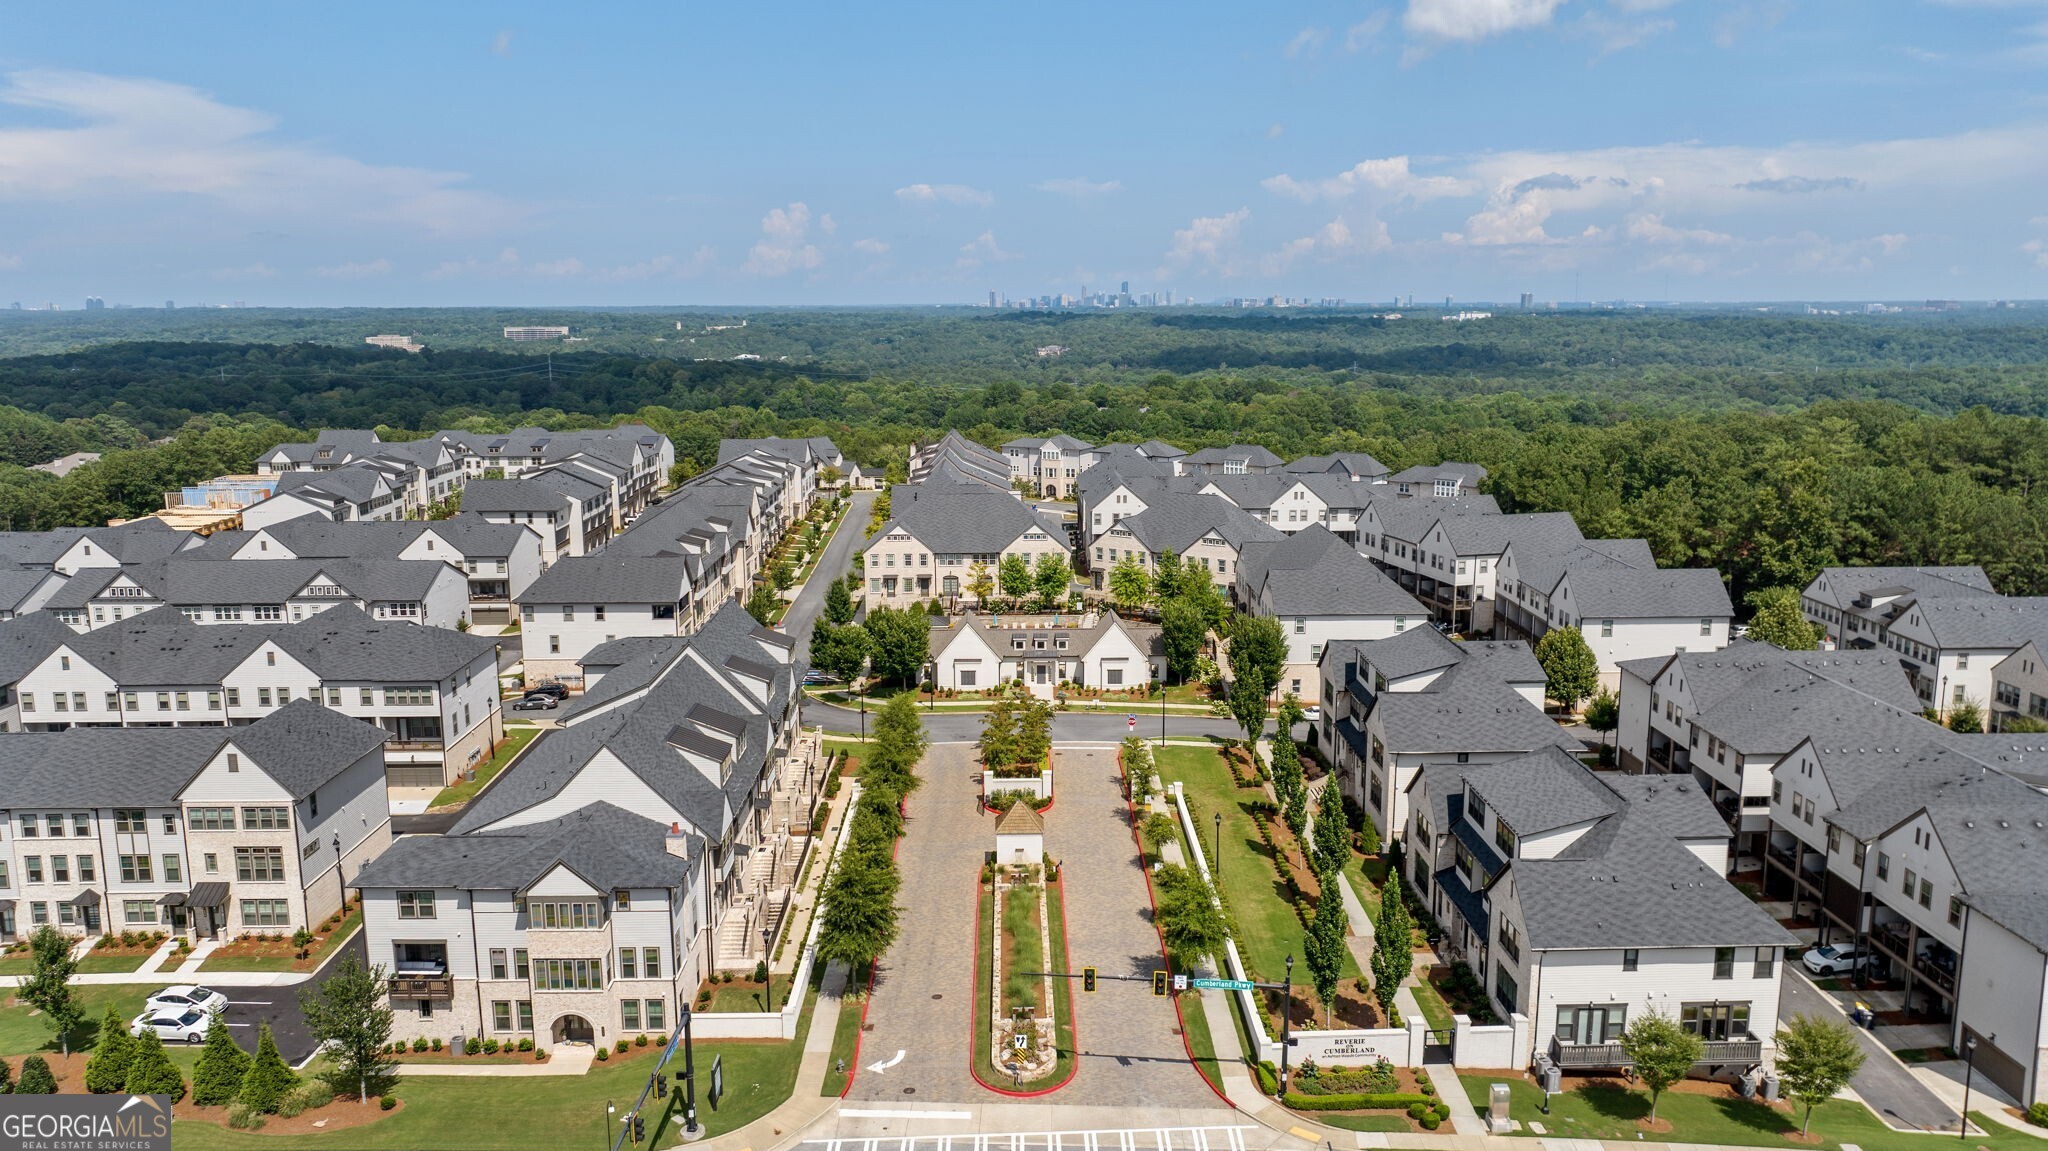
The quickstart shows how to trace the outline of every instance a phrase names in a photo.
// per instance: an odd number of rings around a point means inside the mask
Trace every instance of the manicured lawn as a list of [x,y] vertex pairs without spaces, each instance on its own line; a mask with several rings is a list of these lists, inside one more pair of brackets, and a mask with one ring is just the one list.
[[1040,901],[1039,892],[1032,887],[1021,886],[1011,890],[1003,903],[1004,988],[1003,1005],[1006,1013],[1026,1006],[1036,1013],[1043,1012],[1042,977],[1025,973],[1045,970],[1038,918]]
[[542,729],[531,725],[508,724],[504,739],[488,760],[478,767],[474,780],[460,781],[445,788],[434,797],[429,807],[440,807],[467,802],[506,766],[515,755],[535,739]]
[[85,958],[79,961],[76,969],[79,974],[127,973],[138,970],[154,951],[145,953],[113,954],[89,953]]
[[[1817,1144],[1795,1142],[1804,1108],[1780,1111],[1755,1101],[1670,1091],[1659,1101],[1658,1116],[1672,1124],[1671,1132],[1648,1136],[1659,1141],[1837,1150],[1846,1142],[1868,1151],[1938,1151],[1959,1146],[2007,1151],[2039,1151],[2040,1141],[1978,1116],[1975,1121],[1987,1134],[1959,1142],[1954,1135],[1906,1134],[1890,1130],[1863,1105],[1838,1098],[1815,1109],[1811,1130],[1821,1138]],[[1648,1093],[1600,1085],[1581,1087],[1551,1098],[1551,1115],[1540,1113],[1541,1091],[1518,1077],[1510,1081],[1511,1115],[1523,1124],[1522,1136],[1531,1120],[1542,1123],[1552,1137],[1629,1140],[1638,1138],[1637,1120],[1649,1114]],[[1469,1075],[1461,1080],[1475,1106],[1484,1109],[1492,1079]]]
[[866,1003],[865,994],[856,994],[857,988],[864,991],[870,973],[862,972],[849,979],[836,1024],[830,1058],[821,1088],[821,1097],[836,1097],[843,1094],[856,1063],[856,1049]]
[[[1068,978],[1053,979],[1053,1010],[1056,1021],[1055,1038],[1058,1054],[1052,1071],[1040,1080],[1026,1081],[1024,1088],[1062,1083],[1071,1073],[1075,1051],[1073,1007]],[[1008,1073],[997,1068],[990,1059],[991,1025],[988,995],[977,991],[976,1000],[973,1063],[977,1075],[986,1083],[1009,1087],[1012,1081]],[[1066,955],[1063,895],[1059,884],[1049,885],[1044,889],[1048,903],[1052,967],[1038,969],[1065,972]],[[977,943],[977,988],[987,988],[992,978],[993,954],[985,939]],[[993,912],[993,893],[985,886],[979,886],[981,933],[987,933]]]
[[359,902],[334,930],[319,935],[311,946],[307,957],[301,960],[289,943],[265,945],[280,954],[239,954],[232,950],[237,944],[230,943],[201,962],[199,971],[263,971],[282,972],[315,970],[335,947],[353,935],[362,926],[362,913]]
[[1415,1129],[1403,1116],[1398,1114],[1354,1115],[1319,1113],[1315,1118],[1320,1123],[1341,1129],[1366,1132],[1392,1132],[1411,1133]]
[[[341,1151],[413,1151],[419,1148],[460,1148],[464,1151],[523,1151],[536,1146],[599,1145],[605,1138],[602,1118],[607,1101],[624,1107],[639,1096],[655,1066],[652,1059],[642,1058],[597,1065],[581,1077],[418,1077],[401,1080],[394,1092],[405,1107],[377,1123],[333,1133],[291,1137],[290,1148],[329,1148]],[[795,1082],[810,1017],[807,1013],[794,1041],[696,1043],[699,1122],[712,1135],[733,1131],[765,1114],[786,1099]],[[209,1123],[177,1122],[172,1129],[177,1147],[254,1151],[288,1145],[276,1137],[230,1130]],[[681,1124],[680,1093],[672,1090],[665,1101],[648,1100],[647,1147],[675,1144]],[[711,1110],[704,1096],[712,1057],[721,1055],[726,1094],[718,1111]],[[680,1068],[679,1056],[663,1073]]]
[[[83,1021],[72,1037],[73,1050],[91,1046],[97,1035],[99,1022],[109,1003],[114,1005],[120,1018],[126,1021],[141,1013],[146,996],[173,982],[168,978],[161,984],[113,985],[75,985],[73,991],[83,1010]],[[5,993],[7,1006],[0,1009],[0,1054],[17,1063],[19,1056],[60,1049],[53,1032],[45,1025],[41,1016],[16,1003],[11,991]]]
[[1430,1029],[1440,1031],[1451,1030],[1455,1024],[1452,1010],[1432,983],[1426,978],[1417,980],[1411,989]]
[[1371,918],[1377,921],[1382,906],[1381,889],[1385,883],[1388,866],[1383,857],[1365,857],[1354,852],[1343,869],[1355,893]]
[[[1253,979],[1278,982],[1285,974],[1285,957],[1292,953],[1297,959],[1297,977],[1306,979],[1301,963],[1305,930],[1292,905],[1290,893],[1279,878],[1267,847],[1245,805],[1263,797],[1261,790],[1237,787],[1220,752],[1214,748],[1170,747],[1153,749],[1158,770],[1164,780],[1181,782],[1202,847],[1220,881],[1223,896],[1237,929],[1233,937]],[[1215,860],[1215,813],[1222,812],[1222,859]],[[1357,977],[1355,962],[1347,956],[1344,977]]]
[[1193,1054],[1195,1067],[1211,1084],[1220,1090],[1222,1085],[1221,1072],[1214,1039],[1209,1028],[1203,996],[1199,993],[1183,993],[1176,996],[1175,1002],[1179,1008],[1188,1045]]

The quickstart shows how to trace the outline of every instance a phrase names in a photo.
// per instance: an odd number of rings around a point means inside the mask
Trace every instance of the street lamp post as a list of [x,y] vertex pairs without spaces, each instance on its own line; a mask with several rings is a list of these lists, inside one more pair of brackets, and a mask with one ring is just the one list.
[[616,1113],[616,1108],[612,1101],[608,1100],[605,1109],[605,1113],[601,1120],[601,1133],[603,1146],[609,1150],[611,1144],[611,1130],[612,1118]]
[[1160,709],[1161,731],[1160,744],[1162,748],[1167,744],[1167,694],[1165,682],[1163,678],[1160,682]]
[[1214,824],[1215,828],[1213,844],[1215,858],[1211,867],[1220,893],[1220,884],[1221,852],[1220,848],[1221,838],[1221,811],[1214,813]]
[[772,960],[770,950],[773,934],[771,929],[765,927],[761,930],[764,952],[765,993],[767,1009],[770,1013],[774,1013]]
[[[1965,1094],[1962,1109],[1959,1115],[1959,1139],[1967,1138],[1968,1126],[1968,1112],[1971,1094],[1971,1087],[1974,1069],[1974,1056],[1978,1045],[1975,1035],[1966,1035],[1964,1043],[1966,1062]],[[1988,1037],[1994,1041],[1996,1037],[1994,1033]]]
[[1280,1085],[1283,1098],[1287,1090],[1289,1079],[1289,1061],[1291,1037],[1291,974],[1294,962],[1291,952],[1286,958],[1286,972],[1283,982],[1282,1048],[1280,1066]]

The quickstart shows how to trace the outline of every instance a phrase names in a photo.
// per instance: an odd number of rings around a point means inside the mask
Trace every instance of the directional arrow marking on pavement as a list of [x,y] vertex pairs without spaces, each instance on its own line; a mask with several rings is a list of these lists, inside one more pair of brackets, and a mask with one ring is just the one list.
[[899,1049],[895,1056],[888,1060],[879,1062],[869,1065],[869,1070],[879,1073],[898,1064],[905,1058],[907,1053],[905,1050]]

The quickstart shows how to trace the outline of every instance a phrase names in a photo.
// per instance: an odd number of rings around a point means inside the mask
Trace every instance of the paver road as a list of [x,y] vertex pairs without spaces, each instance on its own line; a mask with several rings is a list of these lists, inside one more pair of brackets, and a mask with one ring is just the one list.
[[[861,1064],[848,1099],[969,1102],[990,1098],[968,1073],[972,1026],[977,886],[985,852],[994,848],[994,818],[982,810],[972,776],[978,769],[971,744],[933,745],[918,770],[923,783],[909,801],[905,836],[899,848],[901,931],[895,944],[879,963],[861,1049]],[[873,1066],[902,1052],[902,1060],[878,1072]]]
[[1163,959],[1113,748],[1055,747],[1054,757],[1055,805],[1047,814],[1047,851],[1062,867],[1070,960],[1076,970],[1093,965],[1105,978],[1094,994],[1075,994],[1079,1063],[1074,1081],[1052,1098],[1065,1105],[1217,1107],[1223,1106],[1188,1060],[1172,1001],[1153,995],[1149,980]]

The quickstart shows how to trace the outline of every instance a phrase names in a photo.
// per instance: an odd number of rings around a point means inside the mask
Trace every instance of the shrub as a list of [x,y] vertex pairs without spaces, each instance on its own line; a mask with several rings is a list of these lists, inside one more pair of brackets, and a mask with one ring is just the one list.
[[427,1048],[427,1040],[423,1037],[412,1041],[412,1049],[415,1051],[425,1051]]
[[227,1124],[230,1128],[238,1130],[260,1130],[266,1121],[262,1113],[239,1103],[230,1107],[227,1118]]
[[170,1094],[174,1102],[183,1098],[186,1092],[186,1085],[177,1066],[171,1062],[155,1030],[147,1030],[138,1040],[128,1068],[128,1074],[124,1089],[131,1094]]
[[1419,1090],[1423,1095],[1434,1097],[1436,1094],[1436,1089],[1432,1081],[1425,1077],[1420,1077]]
[[1436,1118],[1440,1121],[1447,1121],[1450,1117],[1450,1109],[1447,1103],[1440,1101],[1433,1107],[1433,1112]]
[[295,1118],[306,1109],[303,1097],[300,1093],[294,1090],[278,1101],[274,1113],[283,1118]]
[[645,1047],[649,1045],[649,1036],[643,1033],[637,1036],[634,1041],[634,1045],[638,1047]]
[[238,1101],[255,1110],[268,1113],[280,1111],[280,1107],[299,1085],[298,1077],[283,1060],[276,1046],[272,1031],[266,1023],[260,1026],[256,1053],[237,1094]]
[[1296,1110],[1319,1111],[1378,1110],[1408,1109],[1411,1117],[1420,1118],[1417,1109],[1427,1109],[1430,1101],[1419,1095],[1410,1093],[1306,1095],[1290,1092],[1282,1099],[1285,1105]]
[[296,947],[306,948],[314,941],[315,937],[311,931],[301,928],[293,933],[292,942]]
[[1420,1119],[1420,1125],[1426,1130],[1433,1131],[1440,1127],[1443,1120],[1433,1113],[1432,1113]]
[[623,1054],[629,1050],[630,1046],[630,1041],[622,1037],[616,1041],[616,1049],[618,1053]]
[[129,1066],[135,1053],[136,1041],[111,1003],[99,1026],[93,1054],[87,1064],[84,1076],[84,1084],[88,1092],[99,1094],[121,1092],[124,1088]]
[[2026,1115],[2027,1121],[2037,1126],[2048,1127],[2048,1102],[2037,1102],[2028,1108]]
[[398,1102],[394,1096],[386,1095],[380,1098],[379,1106],[381,1110],[386,1111],[394,1110]]
[[1254,1066],[1261,1091],[1267,1095],[1279,1095],[1279,1086],[1276,1069],[1270,1061],[1262,1061]]
[[608,1048],[599,1048],[596,1052],[596,1059],[599,1063],[608,1061],[610,1052]]
[[430,1040],[431,1050],[435,1052],[440,1052],[443,1048],[443,1042],[439,1037],[435,1037]]
[[769,972],[767,961],[763,960],[757,962],[753,976],[753,981],[759,983],[764,983],[768,982]]
[[518,1042],[518,1050],[522,1052],[530,1051],[534,1049],[534,1040],[530,1037],[523,1037]]
[[547,1052],[545,1049],[536,1047],[533,1051],[536,1061],[545,1061],[547,1057]]
[[295,1094],[301,1103],[304,1110],[312,1110],[327,1106],[334,1100],[333,1089],[321,1080],[314,1080],[299,1087]]
[[4,1059],[0,1059],[0,1094],[8,1094],[14,1091],[12,1068]]
[[205,1106],[221,1106],[231,1103],[239,1093],[252,1057],[236,1043],[229,1028],[216,1016],[214,1024],[209,1031],[204,1048],[196,1064],[192,1084],[193,1102]]
[[[465,1042],[464,1051],[466,1055],[477,1055],[486,1050],[486,1045],[480,1038],[472,1037]],[[492,1050],[495,1046],[495,1041],[493,1041]]]
[[1431,1114],[1432,1110],[1426,1104],[1418,1102],[1410,1105],[1407,1109],[1407,1113],[1410,1118],[1419,1121],[1427,1114]]
[[33,1055],[24,1060],[19,1081],[14,1090],[14,1094],[57,1094],[56,1082],[45,1059],[39,1055]]

